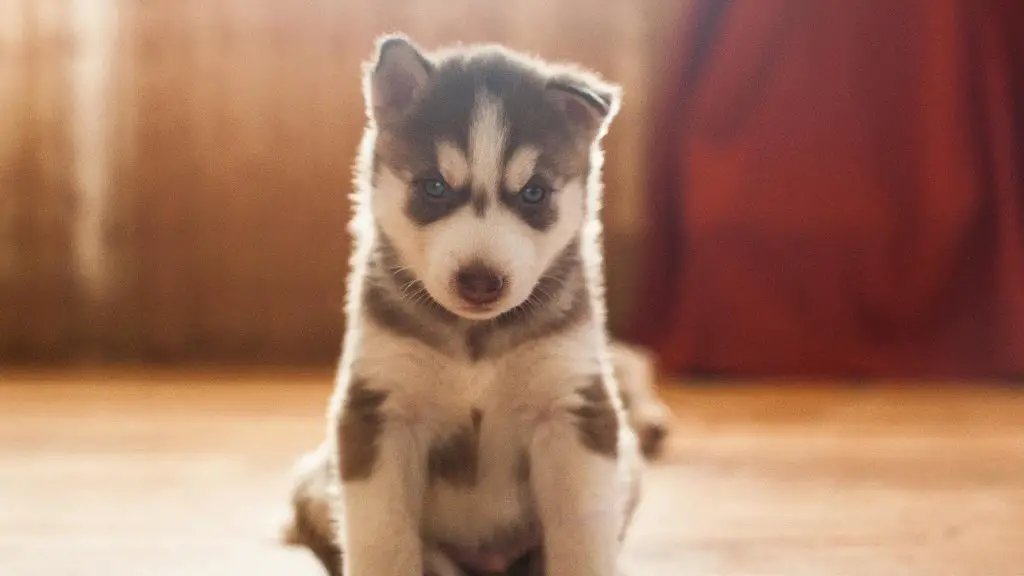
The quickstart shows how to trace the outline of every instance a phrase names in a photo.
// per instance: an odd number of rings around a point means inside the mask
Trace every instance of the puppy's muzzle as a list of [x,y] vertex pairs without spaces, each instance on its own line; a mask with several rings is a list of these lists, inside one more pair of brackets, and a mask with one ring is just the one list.
[[498,301],[504,293],[506,285],[505,277],[493,269],[482,263],[475,263],[463,267],[456,273],[455,282],[459,296],[468,303],[475,306],[484,306],[492,304]]

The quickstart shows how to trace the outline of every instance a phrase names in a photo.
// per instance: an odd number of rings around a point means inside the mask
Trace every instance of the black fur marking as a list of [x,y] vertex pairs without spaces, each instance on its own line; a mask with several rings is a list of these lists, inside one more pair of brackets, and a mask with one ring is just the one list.
[[[398,122],[378,127],[375,144],[376,162],[402,178],[438,172],[437,143],[443,140],[462,150],[468,150],[470,125],[481,93],[487,92],[500,103],[506,128],[505,163],[514,151],[529,144],[540,151],[533,174],[550,184],[545,200],[531,205],[515,195],[518,191],[499,190],[497,196],[480,195],[475,182],[462,183],[443,200],[425,198],[412,180],[405,210],[412,222],[425,227],[468,205],[477,217],[493,209],[510,209],[532,229],[548,230],[558,221],[557,188],[573,181],[586,182],[590,169],[591,148],[595,135],[567,113],[564,98],[575,98],[579,107],[598,112],[611,108],[608,100],[601,109],[601,86],[591,83],[585,75],[537,66],[497,48],[428,55],[432,65],[430,77],[411,110]],[[544,337],[577,325],[591,316],[592,308],[578,242],[571,244],[539,282],[527,302],[493,320],[476,322],[461,318],[445,309],[427,293],[420,282],[401,269],[395,257],[391,266],[371,262],[369,283],[376,288],[366,290],[368,314],[382,324],[448,354],[464,355],[476,360],[507,352],[530,340]],[[552,89],[569,83],[576,91],[553,96]]]
[[425,226],[443,219],[469,203],[471,198],[468,188],[450,189],[447,196],[440,199],[430,198],[420,191],[418,185],[414,182],[406,206],[406,213],[412,221],[421,226]]
[[453,323],[458,319],[430,297],[422,283],[401,265],[396,251],[386,235],[378,231],[378,240],[368,266],[362,297],[363,306],[367,315],[376,322],[400,335],[419,340],[433,348],[443,348],[448,340],[442,328]]
[[399,263],[396,253],[384,234],[379,232],[374,254],[369,263],[362,297],[366,315],[378,324],[400,335],[418,340],[437,350],[466,354],[473,362],[509,351],[526,342],[558,333],[578,324],[588,318],[591,311],[590,295],[584,282],[579,240],[572,242],[540,279],[526,302],[491,320],[474,322],[462,319],[446,309],[430,296],[420,282]]
[[481,218],[485,216],[490,203],[489,197],[484,193],[478,193],[473,196],[471,204],[474,213],[477,217]]
[[523,201],[519,191],[507,191],[500,194],[500,200],[502,204],[514,213],[523,221],[532,228],[539,231],[545,231],[557,222],[559,214],[553,196],[558,192],[551,190],[550,186],[542,182],[537,182],[547,190],[545,198],[540,202],[533,204]]
[[[468,149],[469,131],[481,91],[486,91],[500,102],[507,129],[504,154],[506,163],[511,153],[527,144],[543,151],[535,171],[553,181],[585,180],[590,168],[591,135],[583,132],[551,95],[551,83],[571,83],[573,77],[549,77],[545,72],[526,65],[500,52],[483,51],[450,56],[436,60],[429,80],[415,106],[400,123],[380,127],[375,149],[381,165],[391,168],[395,173],[418,174],[437,170],[436,142],[445,141],[462,150]],[[466,203],[471,203],[475,214],[480,215],[489,207],[484,201],[467,198],[467,191],[458,191],[450,201],[427,203],[412,192],[407,209],[410,219],[424,226],[444,217]],[[531,227],[541,230],[548,229],[557,219],[557,211],[549,204],[544,207],[515,209]],[[578,90],[585,90],[585,81],[575,81]],[[501,201],[508,203],[512,199],[501,194]]]
[[579,84],[570,81],[558,80],[553,80],[550,86],[555,89],[564,91],[572,94],[583,100],[596,109],[601,116],[605,116],[610,112],[611,100],[610,95],[600,94]]

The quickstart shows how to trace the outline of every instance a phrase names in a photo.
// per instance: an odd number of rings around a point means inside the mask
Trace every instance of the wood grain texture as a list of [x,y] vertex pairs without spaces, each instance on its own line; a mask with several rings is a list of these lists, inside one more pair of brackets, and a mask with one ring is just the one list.
[[[627,543],[625,564],[633,576],[864,576],[1020,576],[1024,555],[1024,394],[1004,389],[958,386],[912,391],[893,388],[838,390],[809,384],[665,390],[680,421],[666,455],[648,471],[644,500]],[[275,543],[277,522],[285,513],[292,460],[322,439],[330,374],[238,374],[141,372],[133,374],[9,374],[0,381],[0,574],[63,576],[321,575],[320,567],[309,553]]]
[[572,60],[597,70],[626,89],[623,108],[607,141],[605,217],[610,245],[609,259],[623,264],[620,272],[608,275],[612,326],[622,324],[632,304],[634,236],[643,230],[643,161],[654,35],[667,34],[682,10],[661,0],[610,0],[606,2],[524,0],[518,4],[478,0],[451,0],[440,10],[436,0],[264,0],[207,2],[203,0],[0,0],[0,127],[6,137],[0,138],[0,362],[66,360],[293,364],[333,364],[343,330],[344,277],[350,250],[348,224],[353,161],[366,119],[360,83],[361,63],[371,56],[376,36],[402,30],[429,48],[457,42],[498,42],[548,58]]
[[7,358],[48,362],[68,360],[77,350],[80,307],[72,241],[75,186],[72,148],[71,113],[72,68],[66,56],[71,32],[70,15],[52,0],[32,2],[0,0],[0,190],[0,362]]

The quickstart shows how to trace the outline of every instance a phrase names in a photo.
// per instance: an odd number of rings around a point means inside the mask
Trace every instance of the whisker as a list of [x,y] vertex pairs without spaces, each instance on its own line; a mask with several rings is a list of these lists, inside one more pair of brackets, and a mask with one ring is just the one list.
[[407,294],[409,289],[416,287],[420,282],[416,280],[412,280],[404,284],[400,289],[403,295]]
[[417,289],[413,296],[413,304],[418,305],[423,303],[427,294],[426,290],[421,286],[417,286]]
[[539,286],[548,281],[557,282],[557,285],[552,287],[557,290],[563,288],[566,284],[567,279],[556,276],[550,275],[542,276],[537,285]]
[[536,288],[537,290],[538,291],[542,293],[546,298],[550,299],[554,299],[555,295],[542,286],[543,285],[538,284]]

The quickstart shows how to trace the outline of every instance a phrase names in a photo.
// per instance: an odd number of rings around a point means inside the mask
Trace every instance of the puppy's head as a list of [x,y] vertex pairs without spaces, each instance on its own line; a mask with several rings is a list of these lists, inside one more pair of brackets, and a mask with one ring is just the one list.
[[419,281],[434,300],[453,313],[471,319],[490,319],[525,302],[556,257],[578,236],[588,214],[588,178],[598,157],[598,143],[619,106],[619,89],[583,71],[546,64],[496,47],[477,47],[427,55],[404,37],[391,35],[379,41],[375,59],[367,66],[364,85],[369,116],[374,133],[370,199],[374,221],[397,251],[403,267]]

